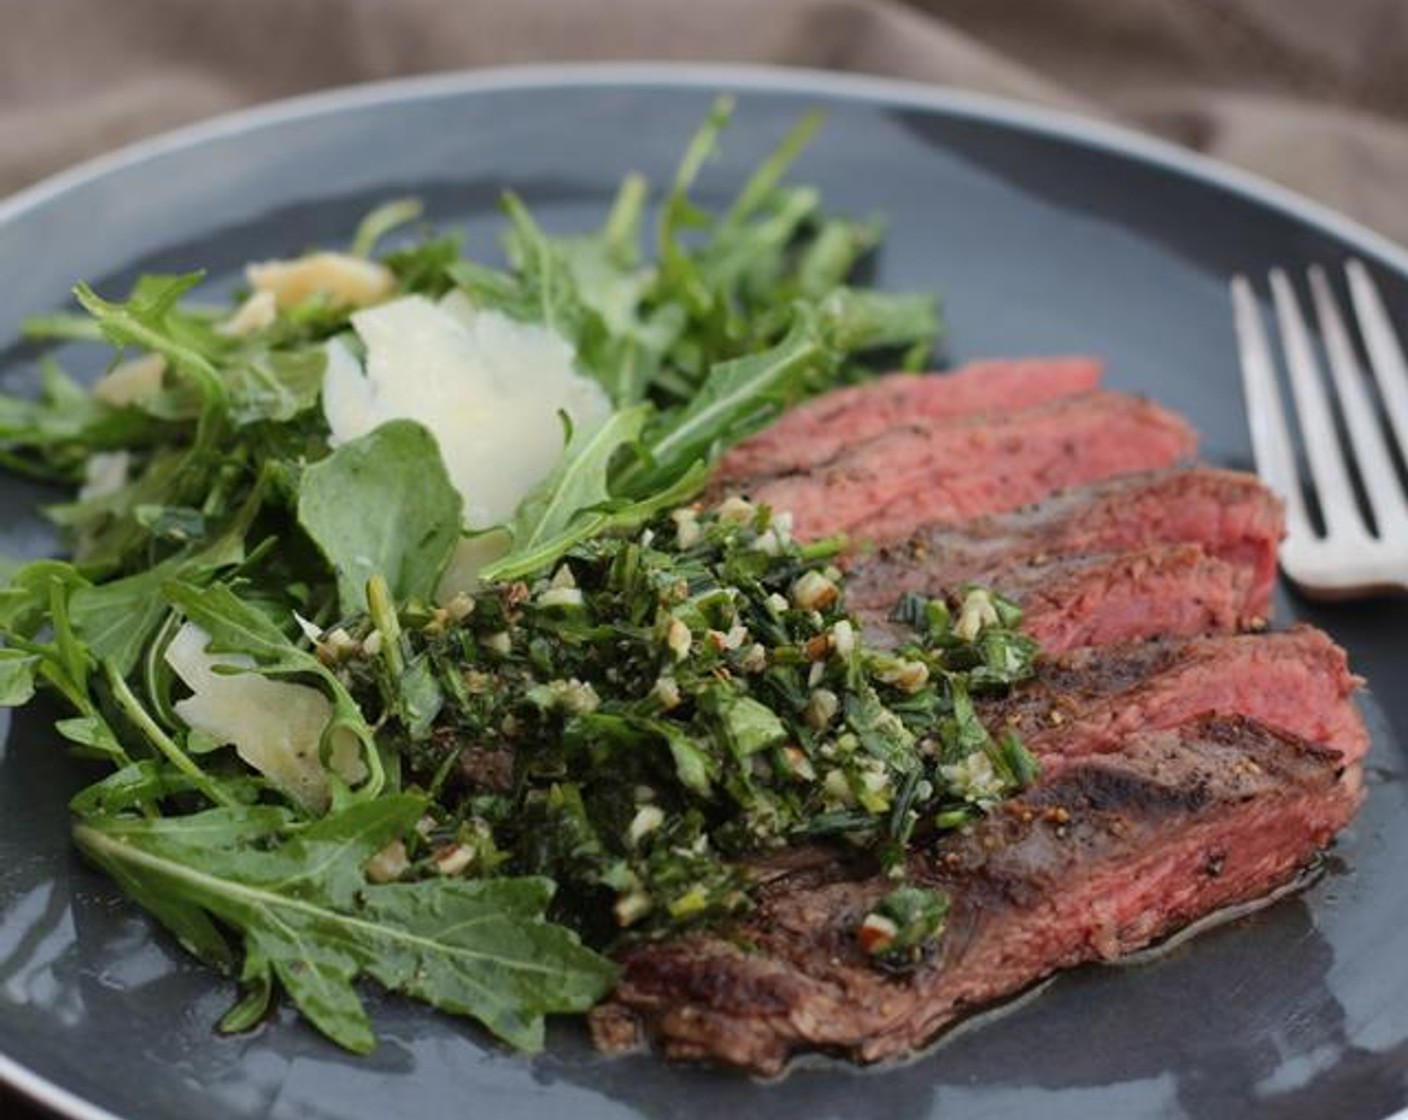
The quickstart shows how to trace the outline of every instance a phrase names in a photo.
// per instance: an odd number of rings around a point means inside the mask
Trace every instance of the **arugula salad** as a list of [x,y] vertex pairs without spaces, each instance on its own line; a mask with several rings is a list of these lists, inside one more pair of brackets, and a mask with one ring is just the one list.
[[718,920],[748,906],[754,862],[787,845],[824,839],[871,849],[894,871],[895,889],[856,934],[884,967],[906,968],[942,933],[946,899],[903,883],[903,851],[913,837],[960,826],[1032,780],[1035,764],[1012,736],[993,738],[974,716],[971,697],[1029,676],[1035,651],[1012,604],[985,588],[967,589],[957,607],[909,595],[895,607],[913,638],[899,650],[873,648],[846,609],[838,541],[796,542],[787,515],[731,496],[700,501],[714,459],[797,401],[884,368],[923,366],[940,328],[931,296],[870,291],[850,281],[882,238],[879,222],[830,214],[815,188],[788,182],[788,169],[819,122],[805,118],[725,207],[704,208],[695,189],[732,111],[722,98],[687,147],[675,178],[657,198],[639,176],[627,176],[597,231],[550,234],[516,195],[504,195],[503,264],[467,255],[458,238],[422,228],[418,204],[397,200],[368,215],[349,245],[251,265],[233,308],[201,302],[200,275],[144,275],[123,299],[78,285],[80,311],[30,321],[34,339],[105,341],[115,352],[107,371],[87,387],[48,362],[37,398],[0,397],[0,465],[70,489],[46,514],[64,533],[69,557],[17,565],[0,591],[0,705],[18,707],[43,694],[63,708],[53,735],[93,765],[93,781],[70,802],[76,846],[198,958],[238,980],[242,994],[220,1025],[231,1032],[256,1026],[280,991],[320,1032],[354,1052],[376,1044],[357,986],[364,979],[475,1021],[516,1048],[540,1048],[546,1015],[587,1011],[613,984],[612,946]]

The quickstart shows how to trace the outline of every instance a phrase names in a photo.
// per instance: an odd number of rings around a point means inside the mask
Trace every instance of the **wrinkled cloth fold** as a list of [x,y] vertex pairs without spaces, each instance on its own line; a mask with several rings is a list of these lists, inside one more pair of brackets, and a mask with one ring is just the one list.
[[517,63],[620,59],[771,63],[886,75],[977,90],[1121,121],[1227,160],[1316,198],[1405,243],[1408,231],[1408,2],[1393,0],[0,0],[0,193],[7,193],[82,158],[175,125],[274,98],[349,83],[429,72]]

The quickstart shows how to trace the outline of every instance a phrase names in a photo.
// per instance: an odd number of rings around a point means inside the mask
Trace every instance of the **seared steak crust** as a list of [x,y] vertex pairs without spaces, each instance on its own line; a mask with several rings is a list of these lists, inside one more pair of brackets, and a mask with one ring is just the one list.
[[797,1051],[820,1050],[869,1061],[910,1053],[971,1009],[1014,994],[1060,968],[1126,954],[1226,906],[1264,895],[1291,880],[1352,816],[1360,797],[1356,770],[1342,775],[1339,754],[1239,718],[1209,717],[1172,730],[1140,734],[1126,741],[1121,753],[1086,758],[997,809],[965,835],[951,835],[909,854],[909,881],[947,892],[953,902],[949,924],[933,955],[909,973],[893,974],[876,967],[855,940],[857,926],[893,883],[838,851],[817,847],[787,853],[761,887],[756,910],[729,929],[637,945],[621,954],[622,978],[611,1000],[592,1014],[599,1045],[620,1047],[640,1023],[670,1057],[715,1060],[772,1075]]

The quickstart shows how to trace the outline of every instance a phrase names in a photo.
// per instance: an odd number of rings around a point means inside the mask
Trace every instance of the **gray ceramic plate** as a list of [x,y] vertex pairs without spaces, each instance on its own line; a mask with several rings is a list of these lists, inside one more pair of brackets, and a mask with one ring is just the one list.
[[[345,238],[368,205],[401,192],[424,195],[436,220],[468,226],[471,246],[490,248],[497,192],[511,184],[556,226],[594,221],[618,178],[631,168],[663,180],[715,90],[741,92],[739,119],[707,181],[716,190],[730,188],[806,107],[825,106],[830,119],[798,169],[838,209],[888,214],[893,229],[876,267],[879,284],[941,290],[951,326],[950,357],[1081,350],[1107,356],[1115,386],[1150,393],[1194,419],[1210,460],[1244,467],[1249,460],[1224,281],[1231,272],[1365,258],[1395,307],[1408,312],[1408,257],[1373,235],[1273,188],[1119,131],[933,89],[802,73],[620,67],[483,74],[373,87],[276,106],[175,135],[93,164],[0,206],[0,374],[10,385],[33,376],[34,353],[13,342],[21,316],[58,307],[77,278],[116,292],[139,270],[204,268],[227,280],[245,260]],[[904,1067],[863,1073],[836,1067],[800,1069],[779,1085],[592,1054],[577,1026],[561,1024],[546,1054],[531,1060],[497,1050],[476,1029],[391,998],[376,1003],[382,1047],[365,1060],[341,1054],[285,1013],[255,1034],[230,1040],[211,1033],[232,989],[189,960],[68,849],[65,796],[89,775],[65,756],[37,711],[0,729],[0,1075],[68,1116],[176,1120],[246,1117],[530,1116],[803,1118],[1146,1117],[1384,1117],[1408,1100],[1408,761],[1393,731],[1408,732],[1408,690],[1403,689],[1408,602],[1319,610],[1286,599],[1281,618],[1308,617],[1333,632],[1375,687],[1366,703],[1375,734],[1371,801],[1337,849],[1330,872],[1303,895],[1201,937],[1149,964],[1079,970]],[[41,493],[9,480],[0,484],[0,553],[33,553],[51,546],[31,508]]]

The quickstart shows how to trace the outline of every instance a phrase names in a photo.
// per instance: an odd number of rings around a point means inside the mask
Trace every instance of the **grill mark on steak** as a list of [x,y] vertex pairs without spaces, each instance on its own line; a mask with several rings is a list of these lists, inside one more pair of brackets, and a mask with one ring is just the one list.
[[591,1014],[598,1045],[617,1049],[633,1038],[639,1022],[671,1057],[714,1060],[768,1074],[777,1074],[796,1051],[821,1050],[869,1062],[914,1051],[966,1012],[1017,993],[1057,970],[1138,950],[1217,910],[1261,896],[1290,881],[1353,815],[1361,795],[1352,774],[1341,777],[1339,755],[1241,718],[1216,717],[1132,737],[1119,754],[1088,757],[997,809],[965,835],[949,835],[909,854],[909,881],[948,892],[953,902],[949,925],[933,956],[908,974],[892,975],[874,966],[855,942],[856,925],[893,884],[848,858],[803,860],[797,875],[784,870],[760,889],[757,910],[723,931],[690,933],[629,948],[620,955],[622,974],[612,999]]
[[1193,455],[1197,438],[1184,420],[1148,401],[1115,393],[1092,392],[1006,413],[966,415],[931,424],[900,426],[853,444],[823,466],[809,472],[763,480],[748,488],[751,499],[793,513],[796,536],[804,540],[847,532],[855,544],[866,540],[880,545],[901,539],[922,525],[950,524],[1031,504],[1063,489],[1121,475],[1168,467]]
[[1340,752],[1346,764],[1360,762],[1369,749],[1369,734],[1352,697],[1363,681],[1350,672],[1345,652],[1321,631],[1305,625],[1282,632],[1199,638],[1186,642],[1158,641],[1115,647],[1079,649],[1059,656],[1044,655],[1038,662],[1036,676],[1002,697],[983,700],[979,712],[990,729],[1011,728],[1040,759],[1048,776],[1079,756],[1118,751],[1127,737],[1142,730],[1171,728],[1207,712],[1243,716]]
[[1198,466],[1128,476],[1065,491],[1041,503],[1010,513],[996,514],[955,525],[922,528],[905,542],[852,560],[846,598],[856,609],[888,609],[903,591],[938,593],[968,581],[1003,588],[1058,560],[1183,543],[1199,543],[1210,555],[1251,571],[1247,608],[1253,615],[1267,614],[1276,573],[1276,550],[1285,530],[1281,503],[1256,477],[1245,473]]
[[894,374],[858,385],[835,390],[786,412],[778,422],[730,450],[715,468],[715,485],[736,485],[745,479],[795,472],[825,463],[849,444],[918,419],[935,420],[968,413],[1017,409],[1096,389],[1101,379],[1101,362],[1085,357],[979,361],[949,373],[917,375]]

